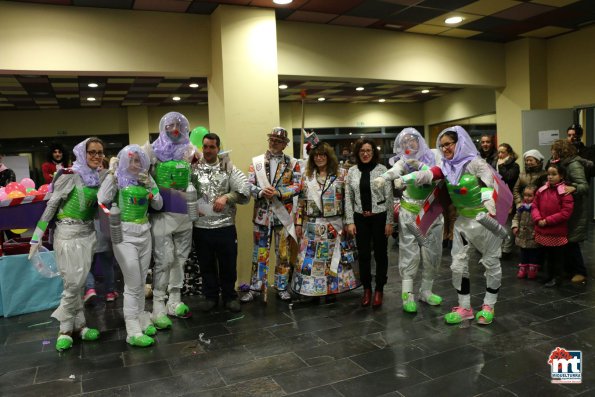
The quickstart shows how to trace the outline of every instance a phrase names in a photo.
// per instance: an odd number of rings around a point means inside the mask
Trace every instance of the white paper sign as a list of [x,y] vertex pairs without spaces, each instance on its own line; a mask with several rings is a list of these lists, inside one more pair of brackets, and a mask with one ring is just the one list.
[[538,132],[539,141],[539,145],[542,146],[547,146],[552,145],[554,141],[558,140],[560,135],[559,130],[546,130],[542,131]]

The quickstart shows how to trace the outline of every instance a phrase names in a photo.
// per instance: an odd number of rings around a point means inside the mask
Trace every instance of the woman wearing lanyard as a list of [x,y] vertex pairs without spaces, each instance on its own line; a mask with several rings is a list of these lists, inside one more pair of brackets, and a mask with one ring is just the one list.
[[299,197],[296,224],[296,233],[300,243],[297,263],[292,280],[292,289],[298,294],[315,297],[326,296],[327,302],[334,301],[335,295],[358,287],[355,247],[354,240],[346,238],[343,228],[345,170],[339,167],[334,151],[327,143],[321,143],[310,149],[306,171],[301,182],[301,191]]
[[[358,248],[361,279],[364,289],[364,295],[361,302],[362,306],[369,306],[371,302],[374,308],[382,306],[383,292],[383,287],[386,283],[388,262],[387,249],[387,238],[392,234],[393,226],[393,216],[392,205],[393,201],[392,186],[386,183],[382,190],[373,188],[373,180],[380,176],[387,171],[386,167],[378,163],[380,155],[373,141],[369,139],[361,139],[356,144],[354,150],[357,166],[350,168],[347,177],[346,190],[345,216],[348,234],[355,236]],[[372,303],[371,282],[371,269],[370,265],[372,244],[374,248],[374,256],[376,264],[376,289]]]

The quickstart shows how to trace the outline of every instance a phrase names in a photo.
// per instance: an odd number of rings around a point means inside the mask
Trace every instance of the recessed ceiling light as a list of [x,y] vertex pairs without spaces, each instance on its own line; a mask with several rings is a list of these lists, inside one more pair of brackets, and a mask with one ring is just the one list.
[[94,97],[87,97],[87,101],[91,101],[90,102],[96,101],[96,98]]
[[189,87],[192,88],[198,88],[199,86],[200,85],[196,83],[193,83],[189,84]]
[[463,21],[465,19],[462,17],[458,16],[454,16],[446,19],[445,22],[447,24],[457,24]]
[[350,137],[352,134],[352,132],[349,132]]
[[293,0],[273,0],[273,3],[281,5],[289,4],[293,2]]
[[386,101],[386,100],[382,98],[378,100],[378,102],[382,102],[381,103]]
[[357,91],[362,91],[366,88],[359,86],[361,87],[357,87],[356,90]]
[[88,83],[88,87],[93,88],[97,88],[98,86],[98,84],[96,83]]
[[424,89],[420,92],[424,94],[431,92],[430,91],[429,89],[428,89]]
[[174,96],[172,99],[175,101],[179,101],[182,99],[178,96]]
[[279,89],[287,89],[288,87],[288,85],[284,84],[280,84],[279,87]]
[[326,100],[326,98],[322,97],[321,97],[317,99],[319,100],[317,101],[322,102]]

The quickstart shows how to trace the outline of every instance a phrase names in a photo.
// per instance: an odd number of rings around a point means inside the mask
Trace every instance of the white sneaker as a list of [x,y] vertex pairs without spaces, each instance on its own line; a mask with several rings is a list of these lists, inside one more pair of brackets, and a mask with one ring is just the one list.
[[278,295],[281,300],[286,301],[290,301],[291,299],[291,294],[286,290],[280,290],[279,292],[278,290]]
[[247,303],[253,301],[255,298],[256,297],[260,296],[260,292],[251,290],[244,295],[240,298],[241,303]]

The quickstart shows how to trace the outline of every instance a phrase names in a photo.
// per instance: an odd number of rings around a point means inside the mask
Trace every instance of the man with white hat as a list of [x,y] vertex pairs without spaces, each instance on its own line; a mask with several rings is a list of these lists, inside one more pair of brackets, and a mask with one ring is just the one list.
[[275,127],[268,135],[269,148],[265,154],[253,158],[249,171],[249,181],[251,193],[255,200],[253,220],[254,224],[254,247],[252,261],[252,270],[250,291],[241,298],[241,302],[245,303],[253,301],[263,290],[265,294],[265,303],[268,280],[269,257],[273,235],[275,245],[276,261],[274,285],[278,291],[279,298],[285,301],[291,300],[291,296],[288,290],[291,266],[290,261],[290,250],[291,240],[297,241],[292,213],[293,203],[293,197],[299,193],[300,189],[301,172],[299,162],[294,158],[283,153],[289,141],[287,131],[281,127]]

